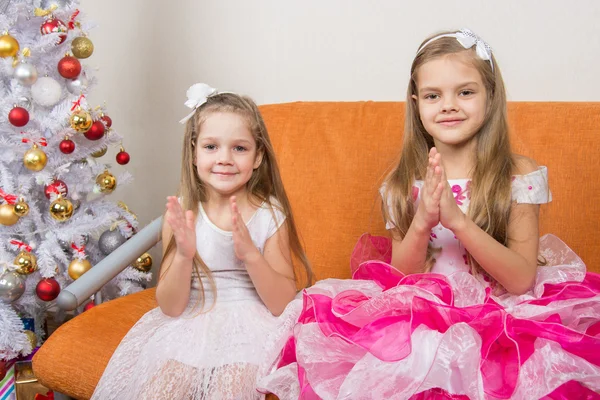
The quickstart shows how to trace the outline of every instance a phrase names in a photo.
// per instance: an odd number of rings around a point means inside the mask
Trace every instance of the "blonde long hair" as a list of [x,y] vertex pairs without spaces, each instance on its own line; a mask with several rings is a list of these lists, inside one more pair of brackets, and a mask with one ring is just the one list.
[[[507,245],[508,224],[511,206],[511,179],[515,165],[510,145],[505,86],[498,64],[492,54],[493,69],[488,61],[480,59],[476,54],[475,48],[465,49],[454,37],[441,37],[428,44],[416,56],[411,66],[409,87],[407,91],[404,136],[399,162],[385,179],[385,198],[390,200],[391,216],[385,201],[382,208],[385,219],[396,224],[392,234],[404,239],[415,214],[415,209],[411,193],[414,181],[425,177],[428,160],[428,152],[434,145],[433,138],[425,129],[420,118],[418,106],[412,96],[417,94],[417,81],[419,68],[426,63],[437,58],[460,53],[468,55],[472,64],[480,74],[487,93],[485,118],[477,133],[477,144],[474,157],[474,166],[471,172],[470,201],[468,215],[479,227],[503,245]],[[428,246],[425,270],[429,271],[435,262],[436,249]],[[469,260],[473,271],[480,269],[469,255]],[[438,34],[423,41],[422,46]]]
[[[290,203],[284,188],[279,169],[265,123],[255,102],[250,98],[231,93],[222,93],[208,97],[206,103],[199,107],[186,124],[185,129],[181,170],[181,179],[178,194],[182,199],[182,206],[184,210],[192,210],[197,216],[200,202],[208,201],[208,192],[205,184],[200,178],[194,163],[196,146],[201,126],[211,113],[222,112],[234,113],[241,116],[247,121],[249,129],[257,145],[257,155],[262,155],[262,160],[259,166],[253,172],[247,186],[250,201],[257,207],[264,203],[272,208],[277,208],[285,215],[289,238],[289,242],[293,257],[303,266],[307,286],[313,282],[313,275],[311,267],[302,245],[295,223]],[[194,259],[194,270],[199,277],[206,277],[213,293],[217,292],[210,269],[196,252]],[[165,251],[161,265],[161,269],[170,267],[164,265],[168,254],[174,251],[176,246],[174,237],[171,237]],[[201,296],[200,303],[203,308],[206,300],[203,279],[199,279]],[[299,280],[294,270],[295,280]]]

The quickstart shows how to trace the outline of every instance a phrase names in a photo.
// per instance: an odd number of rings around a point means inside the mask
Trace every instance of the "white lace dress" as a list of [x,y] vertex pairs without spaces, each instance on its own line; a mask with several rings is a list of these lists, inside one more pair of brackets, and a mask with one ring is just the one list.
[[[277,327],[277,318],[272,315],[260,299],[243,264],[235,257],[231,232],[223,231],[212,223],[201,206],[196,226],[198,253],[211,269],[217,288],[216,302],[209,286],[205,284],[206,304],[203,310],[198,307],[199,291],[199,277],[194,275],[191,284],[192,289],[188,307],[182,315],[174,318],[167,316],[157,307],[144,315],[128,333],[117,348],[97,386],[92,398],[97,400],[166,399],[260,399],[265,397],[255,390],[258,368],[265,349],[266,338]],[[273,235],[286,218],[282,213],[263,204],[246,224],[253,241],[262,254],[267,239]]]

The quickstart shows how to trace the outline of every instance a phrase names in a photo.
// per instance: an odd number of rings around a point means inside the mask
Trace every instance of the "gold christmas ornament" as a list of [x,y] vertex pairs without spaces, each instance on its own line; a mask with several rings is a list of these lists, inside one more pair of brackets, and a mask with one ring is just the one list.
[[91,154],[93,157],[97,158],[101,157],[106,154],[107,150],[107,147],[102,148],[102,149]]
[[76,259],[72,260],[68,268],[68,274],[74,281],[80,277],[92,267],[91,263],[86,259],[81,260],[76,258]]
[[49,211],[52,217],[59,222],[63,222],[69,219],[72,215],[74,210],[73,205],[69,200],[60,196],[52,202],[50,206]]
[[17,223],[19,219],[19,216],[15,214],[14,205],[6,204],[2,204],[0,207],[0,224],[6,226],[11,226]]
[[94,48],[92,41],[86,37],[77,37],[72,41],[71,48],[73,54],[76,58],[80,59],[84,59],[89,57],[92,55]]
[[16,272],[22,275],[28,275],[34,272],[37,268],[37,260],[35,256],[31,253],[26,251],[21,251],[14,260],[13,264],[17,265]]
[[35,143],[32,148],[25,153],[23,158],[23,162],[26,168],[32,171],[37,172],[41,171],[46,166],[47,162],[47,156]]
[[134,268],[142,272],[149,272],[151,269],[153,261],[151,256],[147,253],[145,253],[136,259],[132,265]]
[[10,36],[6,31],[4,34],[0,36],[0,57],[4,58],[9,57],[13,57],[17,55],[20,49],[18,41],[14,37]]
[[86,111],[79,108],[70,116],[70,124],[73,129],[78,132],[83,133],[88,131],[92,125],[93,121],[91,115]]
[[29,207],[27,203],[22,200],[21,200],[14,205],[14,213],[19,217],[23,217],[28,214],[29,210]]
[[25,335],[26,334],[29,341],[33,350],[34,349],[37,347],[37,338],[34,332],[30,330],[24,330]]
[[111,193],[115,189],[117,185],[117,181],[115,177],[107,170],[101,174],[97,176],[96,181],[97,185],[99,186],[102,193]]

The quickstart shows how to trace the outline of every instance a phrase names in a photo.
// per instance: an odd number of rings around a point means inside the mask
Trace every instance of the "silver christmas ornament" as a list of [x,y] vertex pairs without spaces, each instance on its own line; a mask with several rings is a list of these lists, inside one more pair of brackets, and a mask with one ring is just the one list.
[[109,230],[105,231],[100,237],[98,243],[100,251],[105,255],[109,255],[127,240],[120,232],[118,229],[112,230],[114,231]]
[[31,64],[25,62],[21,62],[15,67],[14,72],[14,77],[18,80],[20,84],[27,86],[33,85],[37,81],[38,75],[37,69]]
[[52,78],[48,77],[42,77],[37,80],[37,82],[32,86],[31,91],[33,100],[40,105],[48,107],[53,106],[60,100],[62,93],[61,87],[59,83]]
[[70,93],[75,95],[79,95],[86,91],[88,87],[88,80],[83,72],[75,79],[65,79],[67,89]]
[[[60,239],[57,240],[61,248],[64,252],[68,252],[72,250],[71,244],[67,241]],[[87,245],[89,241],[89,236],[88,234],[79,235],[82,240],[81,244],[82,243],[83,245]]]
[[31,101],[29,98],[25,97],[20,97],[19,100],[19,105],[29,110],[31,110]]
[[60,239],[58,239],[59,246],[60,246],[63,251],[63,252],[67,252],[71,250],[71,245],[67,241]]
[[23,294],[25,290],[25,285],[24,280],[17,272],[8,271],[0,276],[0,300],[8,303],[12,302],[20,298]]

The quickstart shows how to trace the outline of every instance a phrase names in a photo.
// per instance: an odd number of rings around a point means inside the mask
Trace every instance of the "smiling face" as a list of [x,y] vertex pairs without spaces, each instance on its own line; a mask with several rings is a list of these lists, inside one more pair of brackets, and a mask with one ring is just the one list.
[[262,155],[258,153],[256,141],[249,130],[247,121],[240,115],[232,112],[211,112],[201,124],[196,145],[195,159],[196,169],[201,180],[206,186],[209,196],[216,195],[226,197],[246,193],[246,186],[254,171],[261,163]]
[[436,147],[462,147],[473,141],[485,118],[487,93],[479,71],[473,66],[470,56],[465,53],[457,53],[443,56],[430,60],[419,67],[416,75],[417,92],[413,97],[417,104],[421,121],[425,129],[433,138]]

